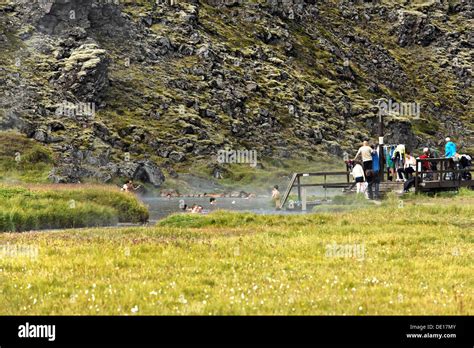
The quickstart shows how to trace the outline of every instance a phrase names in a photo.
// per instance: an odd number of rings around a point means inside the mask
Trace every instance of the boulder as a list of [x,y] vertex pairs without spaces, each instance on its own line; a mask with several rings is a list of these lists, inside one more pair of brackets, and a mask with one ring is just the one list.
[[151,183],[154,187],[158,187],[162,185],[165,180],[164,175],[161,170],[154,162],[147,160],[148,161],[139,162],[137,167],[133,175],[133,180],[138,180],[145,183]]
[[56,83],[59,87],[69,91],[73,93],[75,97],[84,102],[99,102],[105,94],[109,85],[108,72],[108,66],[110,61],[105,50],[101,49],[94,43],[81,45],[79,48],[73,50],[70,56],[62,62],[62,68]]
[[34,139],[40,142],[46,143],[45,142],[47,141],[48,135],[46,131],[41,129],[37,129],[34,133],[33,138]]
[[185,154],[181,152],[173,151],[169,154],[168,158],[169,157],[172,161],[177,162],[183,162],[185,159]]
[[398,24],[395,27],[395,31],[398,37],[398,44],[403,47],[414,44],[425,46],[427,46],[439,36],[440,32],[439,28],[430,23],[428,16],[422,13],[414,11],[400,11]]

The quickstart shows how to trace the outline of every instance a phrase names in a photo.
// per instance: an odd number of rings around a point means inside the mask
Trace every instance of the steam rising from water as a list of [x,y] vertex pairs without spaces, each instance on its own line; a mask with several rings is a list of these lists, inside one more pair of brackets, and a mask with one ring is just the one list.
[[[340,209],[340,205],[332,206],[332,199],[337,195],[341,194],[341,189],[327,189],[327,200],[325,200],[325,193],[323,188],[312,188],[307,192],[308,200],[308,209],[305,213],[300,210],[291,211],[289,210],[283,210],[277,211],[269,193],[266,195],[260,195],[254,198],[217,197],[215,206],[210,204],[210,197],[173,197],[169,198],[163,197],[142,197],[143,201],[149,206],[150,214],[150,220],[155,221],[174,213],[186,213],[180,207],[180,200],[182,207],[183,201],[189,208],[195,204],[203,206],[205,212],[211,212],[216,210],[245,211],[260,214],[285,214],[308,213],[316,211],[327,211],[333,208],[336,211]],[[354,207],[359,207],[358,200],[353,201],[344,199],[343,205]],[[297,193],[295,188],[291,194],[289,199],[297,200]],[[317,201],[319,205],[313,211],[311,203]],[[284,188],[282,194],[286,188]],[[244,190],[241,191],[249,192]]]

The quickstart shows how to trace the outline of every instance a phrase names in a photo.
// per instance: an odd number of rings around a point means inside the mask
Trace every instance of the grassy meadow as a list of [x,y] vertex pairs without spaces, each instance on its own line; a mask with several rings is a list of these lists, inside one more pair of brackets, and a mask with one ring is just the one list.
[[10,132],[0,131],[0,182],[8,184],[25,182],[34,183],[43,183],[48,182],[48,174],[53,167],[54,157],[50,149],[32,139],[28,138],[24,135],[17,132],[9,131]]
[[70,314],[93,315],[175,315],[196,314],[203,315],[294,314],[337,315],[466,315],[474,314],[473,240],[474,195],[472,191],[463,191],[457,195],[441,195],[437,197],[409,196],[402,201],[392,195],[380,205],[367,205],[351,211],[265,216],[248,213],[215,212],[209,215],[173,215],[152,227],[98,228],[29,233],[0,233],[0,315]]
[[94,185],[48,185],[10,186],[0,185],[0,231],[11,231],[15,232],[44,229],[101,226],[115,225],[119,222],[127,222],[142,223],[148,221],[148,210],[134,195],[120,192],[114,187]]

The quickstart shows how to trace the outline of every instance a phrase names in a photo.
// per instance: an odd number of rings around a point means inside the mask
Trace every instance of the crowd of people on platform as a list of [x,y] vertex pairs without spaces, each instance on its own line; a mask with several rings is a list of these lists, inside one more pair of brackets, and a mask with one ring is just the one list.
[[[364,193],[368,199],[378,199],[380,196],[380,158],[378,146],[372,145],[370,147],[368,141],[364,141],[353,160],[346,161],[356,184],[356,189],[357,193]],[[417,159],[402,143],[398,145],[393,145],[383,146],[383,153],[388,171],[388,180],[393,181],[404,182],[404,192],[408,192],[415,183],[415,179],[414,175],[417,171]],[[448,169],[455,169],[455,167],[461,169],[469,168],[472,164],[470,155],[457,153],[457,145],[448,137],[446,139],[444,158],[452,159],[448,164]],[[425,147],[418,159],[426,160],[420,162],[420,167],[418,171],[423,173],[419,180],[433,179],[433,175],[437,170],[437,161],[429,161],[430,158],[438,158],[438,154],[436,150]],[[471,180],[471,173],[465,172],[460,175],[463,180]],[[449,179],[452,173],[448,173],[446,178]]]
[[[415,173],[423,173],[418,176],[418,180],[437,180],[439,174],[437,166],[438,162],[430,159],[438,159],[439,155],[436,150],[425,147],[419,157],[415,157],[403,144],[382,146],[383,150],[383,156],[387,170],[387,180],[392,181],[404,182],[404,192],[408,192],[415,184]],[[364,141],[353,159],[345,161],[355,182],[357,193],[365,194],[367,199],[380,199],[380,182],[382,176],[380,159],[379,146],[373,144],[369,145],[369,141]],[[444,169],[463,169],[470,168],[472,164],[472,159],[468,154],[458,154],[456,145],[448,136],[446,140],[444,158],[451,159]],[[180,209],[186,212],[195,213],[207,213],[203,206],[195,204],[190,207],[181,200]],[[272,188],[272,199],[277,210],[281,210],[281,195],[277,184]],[[126,192],[134,192],[140,189],[140,185],[136,186],[131,179],[120,188]],[[466,180],[472,180],[469,170],[459,173],[458,179]],[[215,206],[217,202],[215,197],[211,197],[209,202],[210,206]],[[443,177],[448,180],[454,177],[453,173],[448,173]],[[417,159],[421,160],[417,171]],[[172,194],[167,194],[169,200]]]
[[372,199],[378,199],[380,195],[379,188],[380,181],[379,177],[380,165],[380,159],[378,151],[374,145],[369,146],[368,141],[364,141],[353,160],[348,163],[352,169],[351,173],[356,183],[356,189],[357,193],[365,193],[367,198]]

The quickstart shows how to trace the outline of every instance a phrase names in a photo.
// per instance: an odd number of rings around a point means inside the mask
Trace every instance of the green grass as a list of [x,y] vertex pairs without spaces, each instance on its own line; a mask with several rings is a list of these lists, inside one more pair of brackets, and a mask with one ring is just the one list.
[[[0,233],[0,255],[4,247],[28,246],[39,250],[36,258],[4,256],[0,258],[0,315],[81,314],[103,315],[192,314],[214,315],[225,314],[245,315],[249,314],[390,315],[472,315],[474,306],[472,277],[474,194],[463,190],[460,195],[453,197],[408,196],[406,200],[391,197],[381,205],[350,212],[279,216],[219,212],[208,215],[175,215],[163,220],[157,227],[146,227],[75,230],[38,233]],[[327,257],[327,245],[363,245],[364,257]]]
[[145,223],[149,217],[148,209],[139,201],[136,196],[132,194],[119,192],[116,186],[94,185],[80,185],[76,188],[75,185],[64,185],[62,190],[60,185],[51,185],[45,190],[40,192],[42,196],[49,199],[62,199],[70,201],[72,200],[80,202],[92,203],[112,208],[116,211],[119,222]]
[[359,194],[361,195],[346,195],[336,196],[332,198],[329,204],[316,205],[313,209],[314,212],[346,212],[359,210],[364,209],[372,209],[374,206],[374,202],[365,198],[365,195]]
[[43,229],[81,227],[116,225],[119,222],[146,222],[148,218],[148,210],[134,195],[118,192],[112,188],[90,185],[84,185],[77,187],[70,185],[33,186],[29,188],[17,186],[0,186],[0,231],[23,231]]
[[8,132],[0,132],[0,182],[19,182],[44,183],[48,181],[48,175],[53,165],[54,160],[51,150],[45,146],[17,132],[10,131]]

